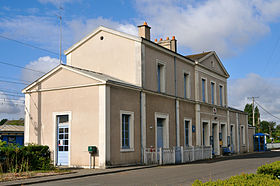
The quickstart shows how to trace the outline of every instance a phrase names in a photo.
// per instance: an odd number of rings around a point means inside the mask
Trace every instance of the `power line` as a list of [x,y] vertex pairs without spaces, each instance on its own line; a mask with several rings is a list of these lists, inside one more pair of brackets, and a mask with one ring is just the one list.
[[0,35],[0,37],[11,41],[16,42],[23,45],[33,48],[43,51],[47,52],[52,54],[59,55],[58,53],[52,51],[39,47],[33,45],[20,41],[19,41],[15,39],[10,38],[2,35]]
[[263,107],[257,102],[255,100],[255,103],[267,113],[280,121],[280,118],[274,115],[267,110]]
[[1,92],[5,93],[17,95],[22,95],[23,97],[23,93],[14,93],[16,92],[2,90],[0,88],[0,94]]
[[28,83],[18,82],[5,80],[0,80],[0,82],[10,83],[15,84],[19,84],[28,85]]
[[20,97],[24,98],[24,96],[15,95],[11,94],[4,93],[3,95],[0,94],[0,96],[3,96],[8,95],[9,96]]
[[24,82],[31,83],[31,81],[22,80],[15,78],[3,76],[0,76],[0,78],[4,79],[15,80]]
[[12,89],[10,89],[0,88],[0,92],[6,92],[18,94],[22,94],[20,90]]
[[44,74],[46,73],[44,72],[38,71],[33,69],[24,67],[22,66],[16,65],[2,61],[0,61],[0,64],[2,64],[15,67],[18,68],[20,68],[32,71],[37,72]]

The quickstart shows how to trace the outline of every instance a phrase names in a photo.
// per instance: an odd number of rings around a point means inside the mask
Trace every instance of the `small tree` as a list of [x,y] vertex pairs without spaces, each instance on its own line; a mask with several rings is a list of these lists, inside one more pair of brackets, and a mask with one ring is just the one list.
[[0,121],[0,125],[2,125],[8,121],[8,119],[3,119]]

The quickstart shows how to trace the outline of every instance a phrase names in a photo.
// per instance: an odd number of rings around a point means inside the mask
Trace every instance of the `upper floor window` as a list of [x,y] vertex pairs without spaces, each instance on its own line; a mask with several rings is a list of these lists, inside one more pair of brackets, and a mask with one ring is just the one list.
[[213,82],[211,82],[211,104],[215,104],[215,83]]
[[189,74],[188,73],[184,73],[184,98],[189,98]]
[[224,93],[222,84],[221,86],[220,84],[219,89],[220,103],[220,104],[222,107],[224,103],[223,102],[223,95]]
[[202,79],[202,101],[205,102],[206,102],[206,80],[204,79]]
[[158,85],[157,83],[158,92],[165,92],[165,65],[160,63],[157,63],[157,75]]
[[134,129],[134,116],[133,112],[121,111],[121,150],[133,150],[134,139],[133,135]]

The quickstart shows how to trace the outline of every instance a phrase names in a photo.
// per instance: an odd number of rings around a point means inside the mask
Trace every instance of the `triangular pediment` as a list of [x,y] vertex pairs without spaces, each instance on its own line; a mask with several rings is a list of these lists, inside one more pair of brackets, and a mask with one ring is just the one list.
[[186,56],[187,57],[192,59],[198,63],[199,64],[210,70],[223,76],[228,78],[229,76],[229,75],[219,58],[216,53],[217,52],[211,51],[209,52],[205,52],[197,54]]
[[22,92],[25,93],[29,91],[36,90],[41,89],[39,90],[50,89],[63,88],[68,87],[72,87],[85,85],[102,83],[106,82],[106,80],[96,77],[94,73],[88,73],[73,67],[64,65],[60,65],[55,68],[40,78],[35,81],[24,89],[23,90]]

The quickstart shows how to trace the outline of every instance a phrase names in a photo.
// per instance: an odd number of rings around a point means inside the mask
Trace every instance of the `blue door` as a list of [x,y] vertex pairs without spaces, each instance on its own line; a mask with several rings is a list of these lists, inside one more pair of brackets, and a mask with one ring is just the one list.
[[159,118],[157,120],[157,148],[163,148],[163,119]]
[[59,124],[58,127],[58,138],[57,136],[58,141],[57,154],[58,156],[57,161],[57,165],[68,165],[69,163],[69,125],[67,124],[62,124],[64,125]]

